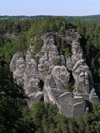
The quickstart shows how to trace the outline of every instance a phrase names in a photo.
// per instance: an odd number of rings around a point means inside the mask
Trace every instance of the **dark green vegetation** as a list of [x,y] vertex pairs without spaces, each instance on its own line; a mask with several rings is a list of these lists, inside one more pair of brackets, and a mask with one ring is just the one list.
[[100,121],[99,123],[100,117],[100,106],[97,104],[93,104],[93,109],[91,113],[87,114],[84,115],[84,116],[77,119],[71,118],[66,118],[60,114],[57,113],[56,110],[52,104],[45,104],[47,103],[37,101],[33,106],[34,109],[30,110],[27,108],[25,100],[26,96],[25,98],[24,92],[22,88],[15,84],[14,84],[12,76],[7,69],[5,69],[1,68],[0,71],[0,132],[3,133],[20,133],[18,132],[27,133],[48,133],[46,132],[53,133],[85,133],[83,132],[92,133],[99,133],[100,129]]
[[16,132],[21,128],[19,127],[20,125],[21,120],[22,122],[21,118],[23,117],[22,114],[22,110],[25,105],[26,105],[24,92],[22,88],[15,84],[14,83],[13,78],[11,74],[8,69],[2,68],[0,68],[0,133],[14,133]]
[[[33,42],[33,44],[35,48],[35,53],[38,53],[41,49],[42,45],[42,41],[39,37],[45,33],[50,32],[64,31],[68,29],[74,29],[79,33],[81,34],[82,38],[80,41],[81,41],[81,45],[83,49],[86,56],[87,62],[93,74],[94,81],[99,84],[100,80],[100,23],[97,24],[93,22],[86,22],[82,23],[79,21],[68,21],[62,17],[57,17],[53,18],[49,17],[46,17],[43,19],[38,18],[33,20],[34,19],[16,20],[4,20],[0,21],[0,63],[3,65],[8,65],[13,55],[16,51],[21,51],[24,58],[25,53],[29,47],[30,42],[31,38],[33,38],[37,36],[37,38],[35,42]],[[55,42],[60,53],[60,54],[64,54],[66,57],[70,54],[71,50],[70,45],[68,44],[57,36],[54,36]],[[5,35],[6,33],[6,37],[4,37]]]
[[[93,109],[91,109],[91,113],[85,115],[77,119],[71,118],[66,118],[61,115],[56,113],[56,111],[51,104],[49,105],[45,103],[41,102],[37,102],[33,105],[35,110],[28,110],[25,100],[26,98],[22,88],[15,84],[13,81],[11,73],[8,70],[11,59],[15,52],[19,51],[24,56],[31,42],[35,47],[35,54],[41,50],[42,44],[42,40],[38,38],[47,32],[51,32],[64,31],[68,29],[75,29],[79,33],[80,33],[82,37],[80,41],[81,41],[81,45],[85,53],[87,62],[90,68],[93,75],[94,80],[96,83],[100,83],[100,23],[88,22],[84,22],[67,20],[62,17],[45,17],[44,19],[36,18],[38,19],[11,20],[7,20],[3,19],[0,23],[0,133],[20,133],[18,132],[26,133],[48,133],[46,132],[53,133],[85,133],[83,132],[90,133],[100,133],[100,106],[96,104],[93,105]],[[55,35],[55,43],[57,47],[61,54],[68,56],[70,52],[70,48],[68,44],[61,39]],[[69,86],[65,87],[71,92],[73,88],[71,83],[69,83]],[[36,36],[37,40],[34,42],[29,41]],[[57,60],[55,64],[59,64],[59,60]],[[47,65],[44,70],[48,71]],[[36,59],[38,64],[38,56]],[[31,56],[34,58],[34,55]],[[71,67],[73,67],[73,63]]]
[[60,61],[61,63],[60,59],[56,58],[53,63],[55,65],[60,65]]
[[[47,17],[43,15],[31,16],[27,16],[23,15],[19,16],[10,16],[6,15],[4,16],[0,16],[0,20],[5,19],[13,20],[18,19],[22,20],[25,19],[29,19],[42,18]],[[51,17],[53,17],[52,15]],[[48,15],[47,14],[47,16],[48,16]]]
[[[100,21],[100,15],[90,15],[86,16],[62,16],[67,20],[76,21],[80,20],[82,22],[94,22],[99,23]],[[18,19],[22,20],[25,19],[31,19],[40,18],[49,17],[47,16],[41,15],[37,16],[0,16],[0,20],[5,19],[13,20]],[[50,17],[58,17],[56,16],[49,16]]]
[[82,22],[93,22],[100,23],[100,15],[92,15],[88,16],[66,16],[64,17],[68,20],[76,21],[80,20]]
[[[57,46],[57,48],[60,54],[62,54],[65,55],[66,58],[71,53],[71,46],[67,42],[60,38],[59,36],[53,36],[54,37],[55,44]],[[63,31],[63,30],[60,30]],[[63,28],[62,28],[63,29]]]
[[[83,132],[90,133],[99,133],[100,129],[100,121],[99,123],[100,117],[100,106],[97,104],[93,104],[93,109],[91,113],[87,114],[86,114],[82,117],[75,119],[71,117],[67,118],[56,112],[56,110],[52,104],[48,104],[43,102],[38,102],[40,101],[35,102],[33,106],[34,109],[30,110],[25,106],[25,102],[23,98],[23,94],[20,88],[13,83],[11,83],[11,79],[7,77],[6,80],[7,80],[6,83],[7,86],[5,87],[2,85],[3,88],[0,94],[0,108],[1,106],[0,115],[0,132],[11,133],[20,133],[18,132],[27,133],[48,133],[46,132],[53,133],[85,133]],[[13,89],[11,88],[9,87],[13,87]],[[10,81],[10,86],[9,84]],[[1,91],[1,86],[0,89]],[[7,91],[9,90],[10,92]]]
[[74,85],[72,83],[68,83],[66,86],[66,90],[69,92],[72,92],[74,89]]
[[34,51],[35,53],[39,53],[40,52],[43,45],[42,39],[39,37],[38,36],[34,43]]

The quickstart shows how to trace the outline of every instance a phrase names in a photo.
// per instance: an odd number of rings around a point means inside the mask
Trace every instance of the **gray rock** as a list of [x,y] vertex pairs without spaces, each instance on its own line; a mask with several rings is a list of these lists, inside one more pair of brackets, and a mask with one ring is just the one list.
[[[13,76],[17,84],[19,84],[23,85],[25,92],[29,99],[27,101],[29,108],[32,108],[35,101],[44,99],[45,102],[50,103],[52,102],[58,108],[58,112],[68,117],[69,116],[79,117],[80,116],[89,111],[89,107],[87,103],[91,102],[89,103],[99,102],[98,96],[96,95],[95,90],[93,86],[93,78],[88,66],[87,66],[83,51],[78,40],[82,37],[78,34],[72,29],[73,30],[68,30],[64,32],[51,33],[47,33],[47,34],[40,36],[43,41],[43,45],[40,52],[36,54],[34,51],[34,45],[32,44],[36,38],[37,37],[34,37],[30,40],[32,41],[30,45],[29,49],[26,53],[24,60],[21,56],[21,53],[17,52],[13,57],[10,64],[10,70],[13,74]],[[64,55],[60,55],[60,54],[55,44],[54,40],[53,35],[56,35],[60,37],[65,41],[71,46],[71,52],[66,58]],[[66,90],[66,86],[72,78],[73,75],[73,80],[75,80],[74,88],[73,92],[67,92]]]
[[73,109],[74,107],[73,114],[74,117],[79,117],[83,115],[85,112],[84,111],[86,107],[86,105],[85,101],[84,101],[74,104]]
[[74,96],[74,104],[78,103],[84,100],[82,96]]
[[38,74],[37,65],[34,59],[31,59],[27,64],[26,69],[24,75],[26,77],[30,77],[32,74],[32,76],[36,76]]
[[38,91],[37,93],[33,93],[29,95],[28,106],[30,109],[33,108],[33,105],[35,102],[40,100],[43,99],[43,92]]
[[81,60],[83,56],[83,52],[79,43],[78,42],[74,42],[70,45],[72,45],[72,63],[74,64],[79,60]]
[[61,65],[62,65],[66,66],[65,65],[66,61],[65,63],[65,58],[62,54],[61,57]]
[[75,80],[76,92],[79,93],[89,93],[89,88],[90,90],[89,86],[90,82],[90,78],[89,78],[90,76],[92,80],[92,77],[91,72],[90,72],[88,67],[84,60],[82,59],[83,60],[78,60],[74,66],[72,70],[73,76]]
[[65,89],[65,85],[66,86],[68,82],[70,77],[70,73],[68,72],[66,67],[64,66],[55,66],[52,71],[53,79],[55,80],[56,84],[59,89]]
[[68,117],[69,115],[69,117],[72,116],[73,116],[73,98],[72,93],[66,92],[64,94],[60,95],[60,113],[63,114],[63,115]]
[[25,79],[24,84],[25,93],[28,95],[32,94],[30,93],[41,91],[40,82],[40,80],[36,78],[30,77],[29,79],[29,77]]
[[17,52],[13,57],[10,64],[10,71],[13,72],[13,76],[15,80],[16,78],[16,83],[19,84],[23,84],[23,78],[25,70],[25,64],[24,59],[19,55],[21,54]]
[[48,65],[52,65],[53,64],[55,59],[57,58],[60,59],[59,53],[56,46],[55,46],[53,37],[52,37],[47,34],[46,34],[43,40],[44,43],[41,51],[42,52],[45,54],[39,59],[39,63],[41,64],[45,64],[45,62],[48,62]]
[[95,89],[93,88],[90,93],[89,96],[89,101],[92,103],[96,102],[99,103],[99,99],[95,92]]

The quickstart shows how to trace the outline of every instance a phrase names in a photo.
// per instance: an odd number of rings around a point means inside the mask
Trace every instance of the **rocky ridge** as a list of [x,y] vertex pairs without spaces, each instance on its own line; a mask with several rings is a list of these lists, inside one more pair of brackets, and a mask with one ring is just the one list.
[[[18,51],[13,57],[10,64],[10,71],[13,72],[13,76],[17,84],[19,84],[23,85],[25,92],[29,98],[28,103],[29,108],[32,108],[34,101],[39,100],[43,100],[48,103],[52,103],[58,108],[58,112],[64,115],[65,116],[72,116],[77,117],[84,114],[85,112],[89,111],[90,104],[95,102],[99,102],[99,99],[95,92],[95,90],[93,86],[93,80],[91,72],[89,69],[88,65],[86,63],[85,57],[82,49],[80,45],[79,39],[82,37],[73,30],[68,30],[64,32],[50,33],[41,36],[42,41],[43,39],[43,44],[40,51],[37,53],[34,52],[34,45],[30,44],[30,47],[26,54],[24,59]],[[54,36],[58,36],[59,37],[71,46],[71,50],[66,57],[65,55],[60,53],[55,42],[55,40]],[[73,78],[73,84],[74,88],[72,92],[68,92],[68,90],[66,90],[66,87]],[[34,44],[34,38],[32,41],[33,41]]]

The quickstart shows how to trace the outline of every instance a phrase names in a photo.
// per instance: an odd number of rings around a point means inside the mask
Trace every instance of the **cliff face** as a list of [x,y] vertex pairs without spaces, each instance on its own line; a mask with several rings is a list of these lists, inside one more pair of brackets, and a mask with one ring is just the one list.
[[[77,117],[81,115],[82,115],[89,110],[89,104],[95,102],[99,102],[99,100],[95,92],[95,90],[93,86],[93,80],[92,75],[86,63],[85,57],[83,53],[82,49],[80,45],[79,40],[81,36],[72,30],[69,30],[65,32],[52,33],[48,33],[40,37],[43,41],[43,43],[41,49],[38,53],[35,53],[35,48],[31,43],[30,47],[25,56],[25,58],[22,58],[20,53],[18,52],[14,55],[12,59],[10,65],[10,69],[12,73],[13,71],[13,76],[17,83],[23,85],[24,87],[25,92],[29,98],[28,103],[29,108],[32,108],[34,101],[39,100],[43,100],[47,102],[48,103],[52,102],[53,104],[57,106],[59,113],[63,114],[65,116],[72,116]],[[55,37],[59,37],[63,41],[67,43],[70,47],[70,51],[67,55],[60,52],[60,47],[56,44]],[[74,83],[73,84],[73,88],[74,88],[72,92],[70,92],[66,89],[70,82]],[[35,37],[32,41],[33,44],[34,44]]]

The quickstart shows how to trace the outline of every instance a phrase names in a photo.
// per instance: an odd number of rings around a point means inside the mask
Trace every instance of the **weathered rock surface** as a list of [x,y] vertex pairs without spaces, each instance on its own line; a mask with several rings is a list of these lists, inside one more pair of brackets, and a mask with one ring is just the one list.
[[[87,103],[99,102],[98,96],[96,95],[95,90],[93,86],[93,80],[92,75],[86,63],[83,51],[80,45],[79,40],[81,38],[79,34],[78,34],[73,30],[69,30],[65,32],[51,33],[46,33],[48,34],[42,36],[41,38],[43,41],[43,45],[40,52],[36,54],[35,55],[34,49],[34,45],[30,47],[25,56],[25,59],[22,58],[20,53],[17,52],[13,57],[10,64],[10,71],[13,72],[13,76],[17,84],[22,84],[24,88],[26,94],[29,98],[28,103],[29,108],[32,108],[33,103],[37,100],[43,100],[47,102],[47,103],[51,103],[51,102],[57,106],[59,113],[63,114],[65,116],[72,116],[77,117],[84,114],[89,109],[89,105]],[[68,43],[71,47],[71,52],[66,58],[65,56],[60,54],[55,44],[54,37],[51,35],[55,35],[60,37]],[[66,87],[66,85],[70,82],[71,78],[71,74],[72,75],[75,82],[74,85],[74,90],[71,92],[67,92]],[[54,64],[57,63],[57,61],[61,61],[60,62],[59,64]],[[34,56],[34,58],[31,57],[32,53]]]

